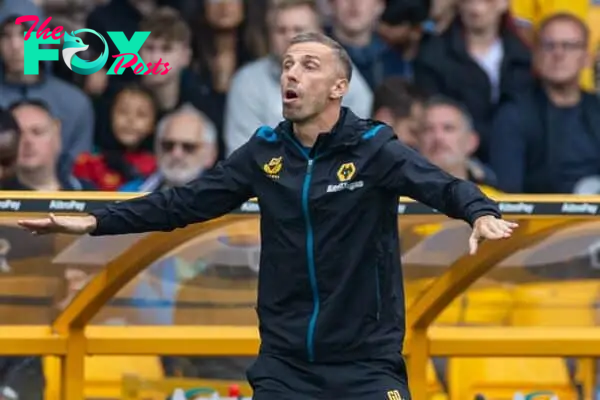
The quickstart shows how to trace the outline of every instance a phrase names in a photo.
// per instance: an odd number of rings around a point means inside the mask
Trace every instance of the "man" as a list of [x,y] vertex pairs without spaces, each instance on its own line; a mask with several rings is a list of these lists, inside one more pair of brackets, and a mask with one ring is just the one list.
[[409,147],[416,148],[418,141],[418,137],[422,130],[425,96],[417,87],[400,77],[389,77],[374,91],[373,110],[373,118],[391,126],[400,140]]
[[[252,131],[262,125],[274,126],[281,118],[282,108],[279,85],[279,78],[281,71],[281,59],[290,41],[295,35],[305,32],[321,32],[321,23],[317,5],[314,0],[281,0],[274,3],[268,17],[271,51],[271,55],[260,59],[243,67],[234,75],[227,98],[224,127],[224,138],[227,156],[250,139]],[[371,112],[372,91],[362,77],[357,73],[343,102],[361,117],[366,118]]]
[[357,69],[373,90],[387,77],[396,75],[408,78],[412,77],[412,68],[409,62],[404,60],[401,52],[390,46],[374,31],[386,7],[386,0],[331,0],[332,10],[332,23],[331,35],[342,44],[349,54]]
[[421,154],[431,162],[448,173],[458,178],[471,181],[480,185],[495,187],[496,183],[495,177],[492,171],[477,160],[473,156],[479,144],[479,138],[474,129],[472,119],[465,107],[451,99],[440,96],[436,96],[428,101],[425,106],[425,127],[421,134],[417,136],[418,140],[418,148]]
[[159,171],[145,180],[133,181],[124,185],[119,191],[141,192],[146,192],[183,185],[196,178],[214,165],[217,155],[217,132],[215,126],[206,116],[191,105],[185,105],[179,109],[163,118],[159,123],[156,130],[155,147]]
[[9,7],[10,3],[0,9],[0,64],[0,107],[7,107],[11,104],[26,99],[36,99],[44,102],[61,121],[63,149],[62,159],[66,169],[70,169],[72,163],[80,153],[91,151],[92,147],[94,123],[94,113],[90,99],[77,87],[52,75],[50,62],[42,62],[40,66],[40,73],[36,75],[24,75],[24,32],[28,30],[29,26],[22,24],[16,26],[15,21],[24,12],[23,7],[28,2],[23,2],[21,6],[13,10]]
[[13,104],[10,110],[18,125],[20,134],[18,146],[15,174],[2,182],[1,190],[29,190],[48,191],[71,190],[82,190],[91,189],[90,184],[79,180],[69,174],[63,174],[59,164],[62,147],[61,134],[61,122],[51,114],[48,106],[38,101],[25,101]]
[[352,75],[351,60],[340,44],[319,33],[307,33],[296,36],[283,57],[281,80],[284,121],[275,128],[261,127],[248,142],[215,168],[187,186],[153,193],[142,198],[111,205],[88,216],[46,218],[20,221],[20,225],[38,234],[53,232],[100,235],[119,234],[157,230],[168,231],[193,223],[209,220],[234,210],[249,198],[257,196],[261,210],[261,252],[259,274],[258,312],[262,342],[259,356],[247,374],[254,391],[253,400],[335,398],[351,400],[380,400],[390,393],[409,400],[405,365],[400,353],[404,337],[403,293],[398,293],[399,264],[397,210],[398,195],[408,195],[450,215],[470,222],[474,228],[470,241],[470,251],[475,253],[479,240],[508,238],[517,224],[501,221],[498,208],[471,183],[459,180],[439,170],[401,143],[389,126],[360,118],[340,105]]
[[595,96],[582,91],[579,84],[581,73],[590,60],[588,54],[589,32],[584,22],[571,14],[556,14],[543,21],[540,25],[534,52],[534,59],[539,78],[538,85],[499,110],[490,140],[492,150],[490,164],[497,175],[500,189],[511,193],[572,193],[578,191],[579,184],[588,178],[600,175],[600,100]]
[[492,119],[499,104],[531,86],[533,79],[531,72],[531,56],[528,48],[513,31],[507,13],[508,7],[507,0],[458,0],[458,17],[446,32],[439,36],[428,37],[422,44],[414,63],[415,84],[432,94],[442,94],[462,103],[473,117],[475,129],[481,138],[481,144],[478,150],[478,156],[485,162],[489,162],[489,136]]

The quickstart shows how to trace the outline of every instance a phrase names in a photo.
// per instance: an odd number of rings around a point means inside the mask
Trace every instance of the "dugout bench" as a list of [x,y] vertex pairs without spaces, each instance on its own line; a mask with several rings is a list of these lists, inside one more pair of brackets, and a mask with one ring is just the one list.
[[[252,357],[259,347],[254,308],[258,254],[258,205],[251,201],[224,218],[171,232],[96,238],[57,235],[34,237],[15,226],[19,218],[55,213],[83,213],[110,202],[132,198],[133,194],[1,192],[0,201],[0,356],[42,356],[46,381],[46,399],[80,400],[105,398],[162,399],[175,388],[213,387],[224,393],[235,377],[223,379],[213,370],[204,378],[165,377],[159,356]],[[398,208],[407,302],[407,337],[405,348],[414,399],[471,399],[480,392],[490,399],[510,399],[515,391],[553,390],[562,399],[592,399],[596,384],[596,357],[600,357],[599,307],[600,303],[600,197],[520,196],[497,197],[505,216],[521,223],[512,239],[482,245],[476,256],[466,256],[468,227],[460,221],[452,221],[423,205],[401,198]],[[242,383],[242,394],[250,394],[248,386]]]

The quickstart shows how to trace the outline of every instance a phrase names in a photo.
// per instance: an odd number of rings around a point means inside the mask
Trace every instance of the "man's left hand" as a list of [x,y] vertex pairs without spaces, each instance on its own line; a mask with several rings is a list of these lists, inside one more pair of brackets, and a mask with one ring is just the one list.
[[517,223],[506,221],[490,215],[480,217],[475,220],[472,233],[469,239],[469,247],[471,255],[475,254],[478,248],[480,242],[487,239],[492,240],[496,240],[508,238],[512,235],[513,230],[518,227]]

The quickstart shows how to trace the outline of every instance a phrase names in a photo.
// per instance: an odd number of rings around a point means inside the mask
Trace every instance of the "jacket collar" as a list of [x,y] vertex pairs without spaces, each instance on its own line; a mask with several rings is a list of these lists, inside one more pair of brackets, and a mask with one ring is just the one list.
[[[363,121],[347,107],[341,107],[339,119],[333,128],[330,132],[324,132],[320,133],[314,147],[318,147],[320,151],[325,150],[332,151],[344,147],[356,145],[360,140],[361,136],[367,128],[368,125]],[[299,142],[293,131],[293,123],[286,119],[277,126],[275,130],[281,133],[286,137],[294,141]]]

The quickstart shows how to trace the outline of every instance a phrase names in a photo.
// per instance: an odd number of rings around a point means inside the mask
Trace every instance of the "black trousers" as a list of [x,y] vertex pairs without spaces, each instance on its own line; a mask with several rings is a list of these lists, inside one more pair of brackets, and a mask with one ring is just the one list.
[[405,362],[401,354],[391,354],[383,358],[375,360],[335,364],[328,364],[310,363],[300,360],[268,354],[260,354],[247,373],[248,380],[253,389],[253,400],[410,400]]

